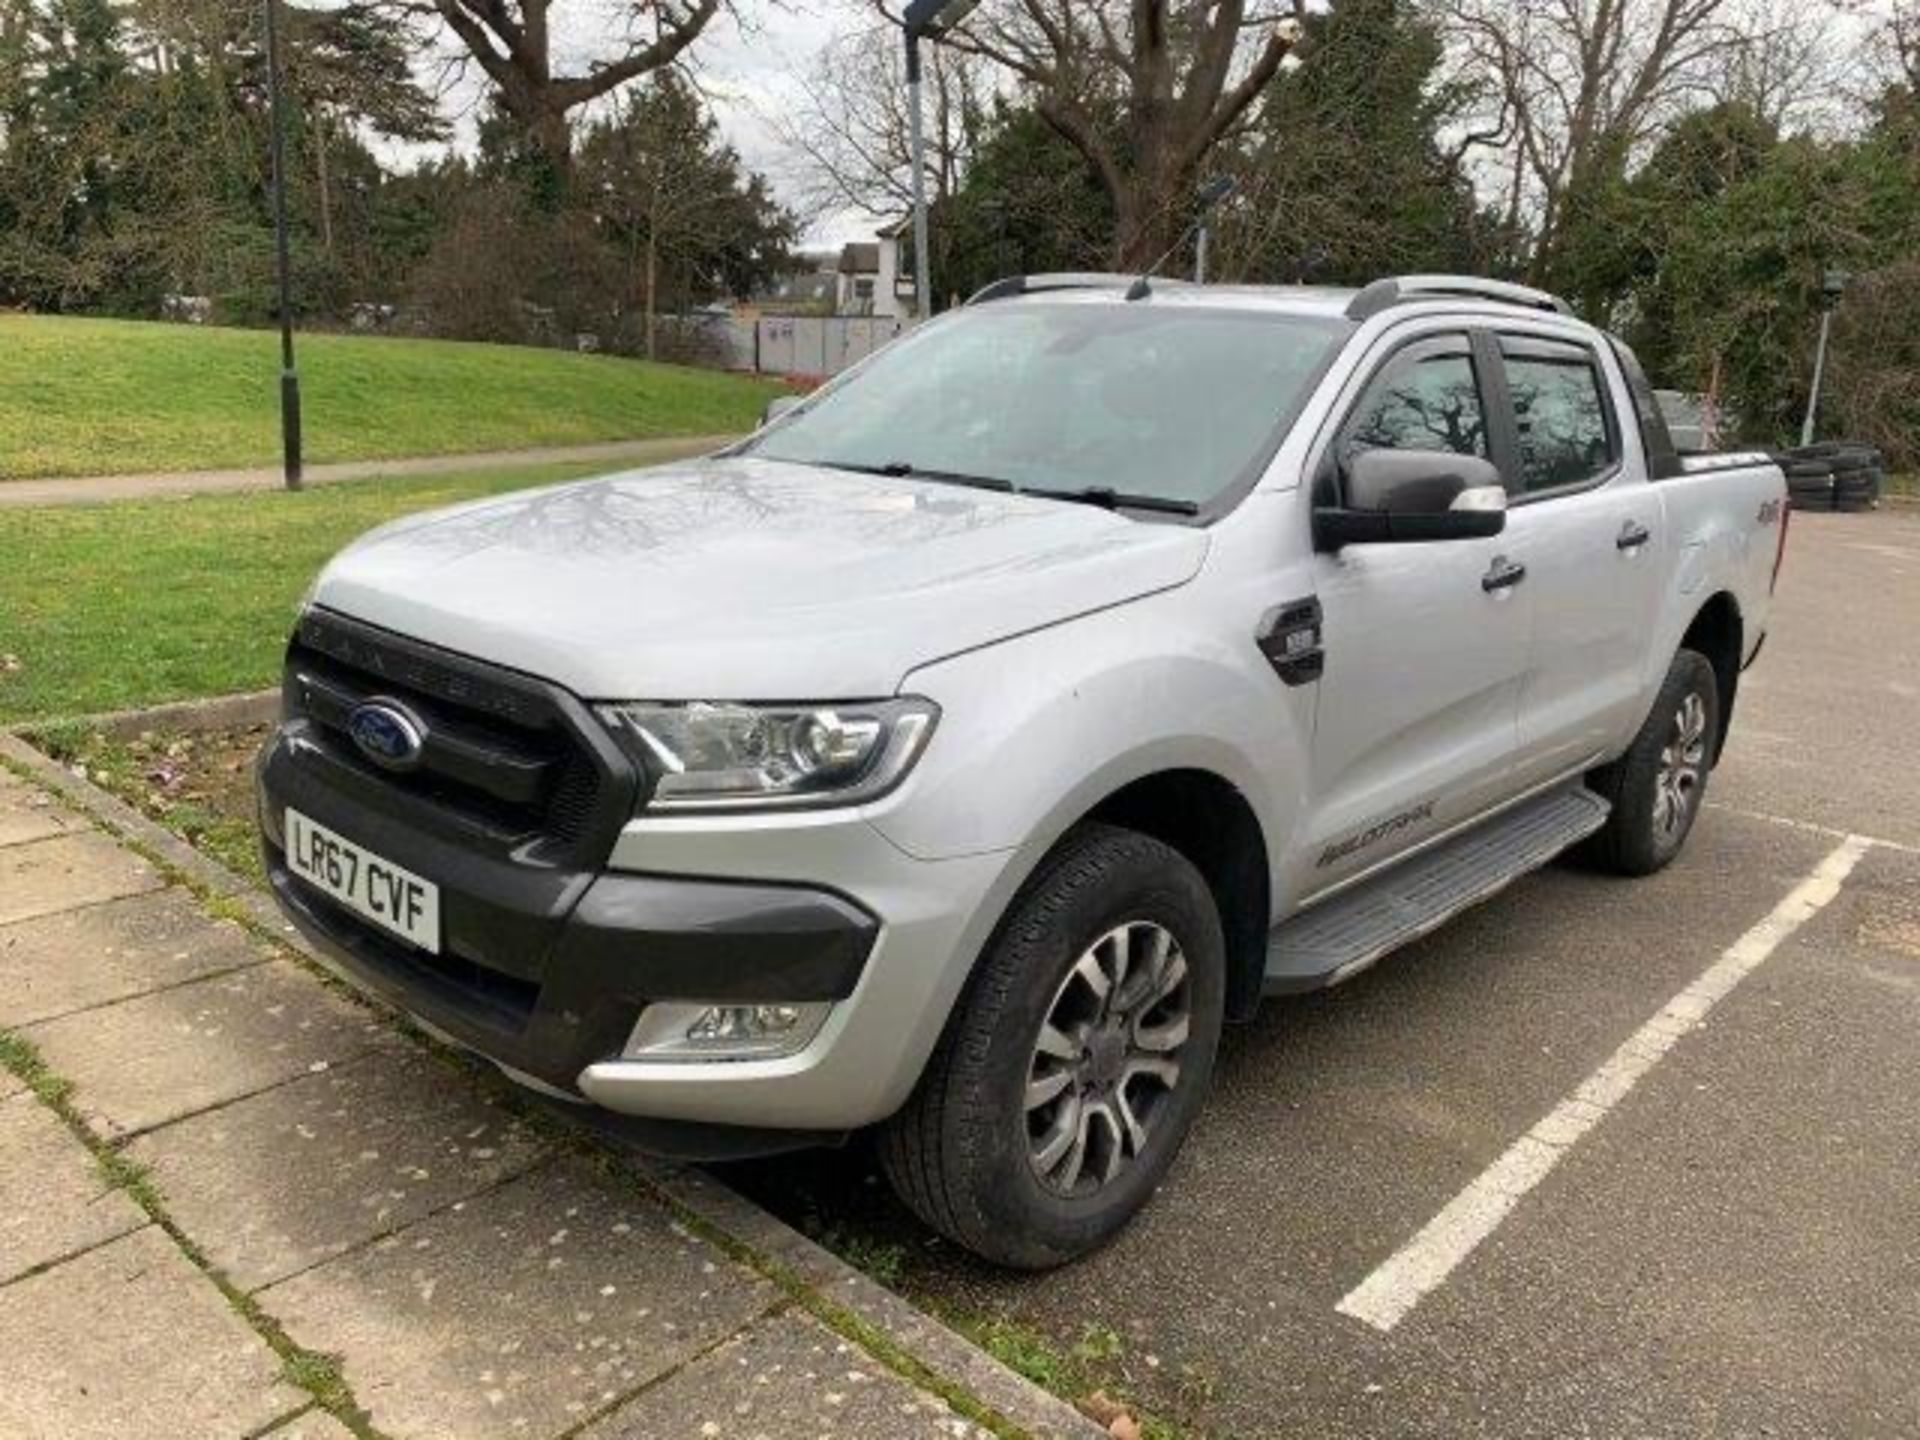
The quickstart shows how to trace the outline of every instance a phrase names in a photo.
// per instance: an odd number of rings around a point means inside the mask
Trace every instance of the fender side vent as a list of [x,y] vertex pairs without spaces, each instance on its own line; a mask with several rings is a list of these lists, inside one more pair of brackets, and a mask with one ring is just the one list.
[[1321,603],[1316,597],[1279,606],[1264,617],[1256,634],[1256,642],[1283,682],[1291,686],[1307,684],[1320,678],[1324,669]]

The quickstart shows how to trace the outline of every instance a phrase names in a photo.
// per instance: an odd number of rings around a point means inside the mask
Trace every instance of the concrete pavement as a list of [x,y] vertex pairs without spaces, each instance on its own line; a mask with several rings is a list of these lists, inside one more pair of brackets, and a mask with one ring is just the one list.
[[[0,1434],[14,1440],[102,1437],[555,1437],[949,1437],[1098,1434],[1087,1421],[920,1315],[713,1182],[600,1148],[572,1127],[523,1108],[502,1081],[412,1041],[376,1012],[337,993],[255,925],[212,916],[181,880],[208,867],[94,791],[105,814],[138,848],[0,769]],[[214,908],[254,920],[265,901],[226,887]],[[0,753],[31,766],[24,748],[0,735]]]
[[[610,469],[652,465],[709,453],[731,442],[736,436],[700,436],[629,440],[521,450],[316,464],[304,467],[303,484],[314,486],[379,477],[421,476],[572,462],[603,463]],[[0,506],[69,506],[178,495],[281,490],[284,474],[277,465],[206,471],[138,473],[88,477],[0,480]]]

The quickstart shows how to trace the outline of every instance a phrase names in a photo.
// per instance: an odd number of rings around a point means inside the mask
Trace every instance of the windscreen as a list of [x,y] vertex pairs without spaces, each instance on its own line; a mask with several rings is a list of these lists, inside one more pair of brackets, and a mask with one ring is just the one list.
[[1042,490],[1106,489],[1207,505],[1250,478],[1294,416],[1350,325],[1330,317],[1154,304],[1149,300],[1130,304],[989,304],[944,318],[886,348],[859,372],[747,446],[748,454],[804,463],[974,476]]

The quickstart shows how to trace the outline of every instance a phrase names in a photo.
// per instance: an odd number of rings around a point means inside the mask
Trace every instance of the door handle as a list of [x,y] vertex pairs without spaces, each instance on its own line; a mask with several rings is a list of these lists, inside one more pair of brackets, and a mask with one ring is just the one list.
[[1647,543],[1650,538],[1650,532],[1647,527],[1632,519],[1628,519],[1623,524],[1616,538],[1616,549],[1623,551],[1633,550]]
[[1512,588],[1523,580],[1527,574],[1525,565],[1503,555],[1496,556],[1481,581],[1483,591],[1490,593]]

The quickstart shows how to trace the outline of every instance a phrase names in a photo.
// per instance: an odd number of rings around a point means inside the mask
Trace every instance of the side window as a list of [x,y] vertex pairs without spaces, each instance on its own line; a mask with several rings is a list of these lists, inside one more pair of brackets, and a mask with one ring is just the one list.
[[1373,448],[1436,450],[1488,458],[1489,442],[1486,416],[1468,336],[1451,334],[1419,340],[1398,351],[1367,386],[1343,427],[1335,452],[1343,463],[1357,451]]
[[1600,476],[1620,458],[1601,375],[1593,355],[1582,346],[1506,338],[1502,342],[1505,376],[1515,418],[1519,489],[1528,493],[1582,484]]

